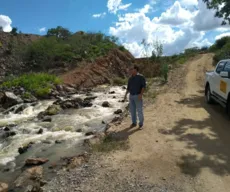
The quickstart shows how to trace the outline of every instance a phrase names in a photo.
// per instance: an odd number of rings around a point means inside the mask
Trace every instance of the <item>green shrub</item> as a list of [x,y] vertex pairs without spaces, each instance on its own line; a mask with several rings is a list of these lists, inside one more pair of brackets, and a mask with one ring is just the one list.
[[118,48],[124,51],[124,47],[120,46],[120,48],[115,42],[117,41],[115,37],[112,38],[100,33],[77,33],[73,34],[66,29],[61,27],[48,30],[47,36],[42,38],[39,40],[34,42],[30,45],[25,48],[26,49],[25,54],[23,50],[22,53],[25,61],[32,64],[38,68],[47,69],[55,67],[56,63],[65,62],[72,64],[76,63],[79,59],[92,60],[98,57],[106,55],[111,49]]
[[226,45],[225,43],[225,46],[218,50],[213,58],[214,62],[215,63],[219,62],[221,60],[225,59],[229,59],[230,57],[230,43],[229,41]]
[[164,79],[164,81],[167,81],[168,80],[168,76],[169,70],[168,64],[162,64],[161,67],[161,75]]
[[113,81],[113,85],[115,85],[119,86],[126,85],[128,81],[126,78],[122,78],[116,77],[118,78],[114,78]]
[[44,73],[29,73],[31,74],[27,74],[14,78],[10,79],[12,80],[7,81],[0,85],[0,87],[9,87],[7,88],[14,87],[22,87],[27,91],[32,93],[36,96],[42,97],[50,93],[51,87],[52,85],[56,85],[61,83],[60,79],[53,75],[48,74]]

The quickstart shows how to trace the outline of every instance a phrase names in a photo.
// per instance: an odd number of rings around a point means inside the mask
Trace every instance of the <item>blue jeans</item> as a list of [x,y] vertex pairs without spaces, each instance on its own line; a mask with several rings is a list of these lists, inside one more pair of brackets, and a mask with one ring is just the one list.
[[144,121],[143,108],[143,101],[138,98],[138,95],[130,95],[129,98],[129,103],[130,111],[132,119],[132,123],[136,125],[137,123],[137,112],[138,114],[139,122],[139,126],[143,126]]

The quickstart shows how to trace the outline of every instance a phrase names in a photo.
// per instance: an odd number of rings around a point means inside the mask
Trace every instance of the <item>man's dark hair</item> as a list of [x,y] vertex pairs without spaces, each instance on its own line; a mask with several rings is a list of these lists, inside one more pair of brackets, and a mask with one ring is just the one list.
[[135,69],[138,73],[139,71],[139,67],[136,65],[134,65],[133,69]]

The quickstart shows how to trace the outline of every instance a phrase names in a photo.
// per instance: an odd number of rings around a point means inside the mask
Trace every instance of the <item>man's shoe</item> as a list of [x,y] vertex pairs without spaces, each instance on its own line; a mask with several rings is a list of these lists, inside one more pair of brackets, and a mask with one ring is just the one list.
[[139,128],[139,130],[143,130],[143,125],[140,125]]
[[137,126],[136,124],[131,124],[129,128],[133,128]]

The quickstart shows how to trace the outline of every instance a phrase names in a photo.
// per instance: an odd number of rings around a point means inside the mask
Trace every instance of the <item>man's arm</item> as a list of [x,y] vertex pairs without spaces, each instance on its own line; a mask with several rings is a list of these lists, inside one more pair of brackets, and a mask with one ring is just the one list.
[[130,88],[130,80],[128,80],[128,83],[126,92],[124,97],[124,101],[127,100],[127,96],[129,92]]
[[146,87],[146,81],[144,77],[142,77],[141,82],[141,88],[142,86],[141,92],[139,96],[139,98],[141,101],[144,93],[144,91]]

